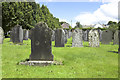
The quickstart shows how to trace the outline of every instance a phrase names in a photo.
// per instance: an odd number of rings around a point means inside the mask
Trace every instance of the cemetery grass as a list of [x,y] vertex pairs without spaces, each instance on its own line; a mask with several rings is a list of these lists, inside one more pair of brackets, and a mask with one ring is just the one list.
[[4,44],[2,44],[2,77],[5,78],[117,78],[118,76],[118,56],[117,52],[118,48],[118,45],[112,45],[112,43],[109,45],[100,44],[100,47],[96,48],[90,47],[88,47],[88,42],[83,42],[84,47],[79,48],[75,47],[71,47],[72,43],[72,38],[68,39],[68,41],[66,45],[65,43],[65,47],[54,47],[55,42],[53,40],[52,45],[52,52],[54,56],[54,60],[61,62],[63,62],[63,65],[52,65],[43,67],[37,66],[32,66],[18,65],[16,64],[22,60],[28,59],[30,54],[31,54],[31,41],[29,40],[23,42],[23,45],[13,45],[13,43],[8,41],[11,40],[8,38],[4,40]]

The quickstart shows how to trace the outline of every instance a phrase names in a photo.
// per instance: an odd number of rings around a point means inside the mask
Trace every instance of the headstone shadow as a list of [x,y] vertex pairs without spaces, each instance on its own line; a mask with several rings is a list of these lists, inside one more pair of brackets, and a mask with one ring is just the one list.
[[113,53],[118,53],[118,51],[107,51]]

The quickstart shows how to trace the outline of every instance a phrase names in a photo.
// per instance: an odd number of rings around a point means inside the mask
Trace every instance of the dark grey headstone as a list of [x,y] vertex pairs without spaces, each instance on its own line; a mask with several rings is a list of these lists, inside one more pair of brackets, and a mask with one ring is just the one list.
[[64,30],[65,34],[65,43],[67,43],[68,35],[68,31],[66,30]]
[[31,34],[32,30],[31,32],[32,29],[28,31],[29,35],[28,38],[31,39]]
[[23,40],[28,40],[29,35],[29,31],[25,29],[23,31]]
[[119,44],[119,40],[118,36],[119,30],[116,30],[114,34],[114,37],[113,44]]
[[63,29],[57,29],[55,32],[55,47],[64,47],[65,41],[64,36],[65,38],[65,33]]
[[12,30],[11,34],[12,42],[17,44],[18,43],[23,43],[23,31],[22,26],[18,25],[16,25]]
[[85,30],[87,31],[83,31],[83,39],[84,41],[88,41],[88,38],[89,30]]
[[82,30],[78,29],[74,29],[76,30],[73,30],[72,37],[72,47],[83,47],[83,46],[82,39],[83,41],[82,37],[83,33],[82,35]]
[[52,38],[52,30],[49,28],[48,27],[46,23],[43,23],[42,22],[38,23],[35,27],[35,28],[32,29],[31,32],[31,51],[30,60],[34,60],[45,61],[53,61],[52,48],[52,43],[51,45],[52,40],[51,42]]
[[112,42],[112,38],[113,32],[109,30],[105,30],[107,31],[103,31],[102,36],[102,38],[101,43],[104,44],[110,44],[108,43]]
[[4,39],[4,32],[1,26],[0,29],[0,44],[2,44]]

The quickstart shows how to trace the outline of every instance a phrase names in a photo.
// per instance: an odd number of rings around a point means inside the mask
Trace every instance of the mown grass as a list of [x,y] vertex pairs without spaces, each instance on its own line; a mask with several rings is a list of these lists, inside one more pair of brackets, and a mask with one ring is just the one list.
[[9,38],[8,38],[4,40],[4,44],[2,46],[2,77],[5,78],[117,78],[118,76],[118,54],[116,53],[118,49],[118,45],[111,45],[113,44],[108,45],[100,44],[100,47],[95,48],[93,47],[88,47],[88,42],[83,42],[84,47],[79,48],[75,47],[71,47],[72,43],[72,38],[68,39],[68,41],[66,45],[65,43],[65,47],[54,47],[54,40],[52,43],[52,52],[54,56],[54,60],[60,61],[63,62],[64,65],[54,65],[42,67],[38,66],[33,66],[17,65],[17,63],[28,58],[31,52],[31,42],[30,40],[24,41],[24,44],[22,45],[13,45],[10,41],[9,43]]

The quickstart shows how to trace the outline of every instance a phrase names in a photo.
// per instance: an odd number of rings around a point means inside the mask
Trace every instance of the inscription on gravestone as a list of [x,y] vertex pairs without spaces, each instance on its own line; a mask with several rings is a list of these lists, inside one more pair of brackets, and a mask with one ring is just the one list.
[[53,61],[52,48],[51,44],[52,36],[52,30],[49,28],[48,27],[46,23],[43,23],[42,22],[38,23],[35,27],[35,28],[32,29],[31,32],[31,51],[30,60],[34,60],[45,61]]

